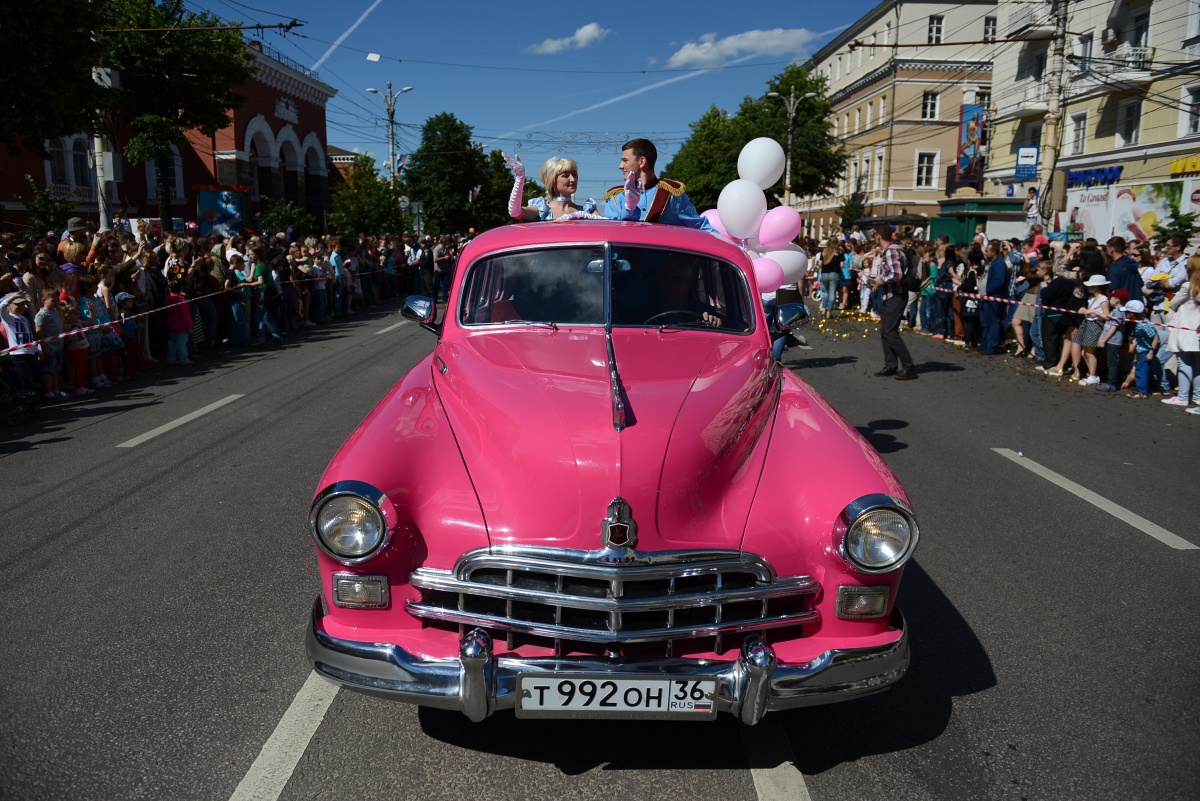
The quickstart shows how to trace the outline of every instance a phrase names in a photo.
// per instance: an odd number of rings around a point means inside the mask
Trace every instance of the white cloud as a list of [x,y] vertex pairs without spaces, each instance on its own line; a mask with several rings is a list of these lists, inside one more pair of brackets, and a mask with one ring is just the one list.
[[668,68],[692,67],[703,68],[721,67],[736,57],[779,56],[798,55],[822,34],[803,29],[776,29],[769,30],[753,30],[721,38],[711,33],[701,36],[698,41],[686,43],[670,57],[667,63]]
[[651,56],[647,58],[647,63],[650,67],[656,65],[658,62],[657,58]]
[[597,22],[592,22],[579,28],[572,36],[558,39],[547,39],[539,44],[531,45],[526,47],[526,51],[537,54],[552,54],[571,49],[583,49],[605,38],[611,31],[600,26]]

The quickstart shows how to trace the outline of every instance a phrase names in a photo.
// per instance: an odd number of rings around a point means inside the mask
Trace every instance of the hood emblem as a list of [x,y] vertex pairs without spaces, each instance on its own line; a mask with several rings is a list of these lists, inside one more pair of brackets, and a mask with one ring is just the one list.
[[602,523],[601,542],[604,547],[611,549],[622,549],[635,550],[637,543],[637,526],[632,517],[632,511],[627,501],[620,496],[616,496],[608,507],[607,516]]

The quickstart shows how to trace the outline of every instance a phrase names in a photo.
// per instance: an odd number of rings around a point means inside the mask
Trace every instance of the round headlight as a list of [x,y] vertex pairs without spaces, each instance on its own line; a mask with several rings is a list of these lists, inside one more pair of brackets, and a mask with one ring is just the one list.
[[315,530],[322,544],[335,556],[346,559],[360,559],[374,552],[384,542],[386,527],[382,514],[374,504],[362,498],[351,495],[337,495],[330,498],[321,505],[314,519]]
[[852,522],[845,535],[845,551],[848,558],[859,568],[868,572],[884,571],[899,565],[911,552],[915,537],[912,523],[906,515],[894,508],[881,508],[865,512]]

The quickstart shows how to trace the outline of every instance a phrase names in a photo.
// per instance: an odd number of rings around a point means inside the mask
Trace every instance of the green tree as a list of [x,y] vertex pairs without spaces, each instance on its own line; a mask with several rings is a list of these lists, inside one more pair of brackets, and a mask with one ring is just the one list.
[[[839,175],[844,171],[847,156],[830,132],[827,119],[831,111],[824,78],[812,75],[797,65],[791,65],[768,81],[766,91],[778,93],[782,98],[745,96],[736,114],[731,116],[714,106],[692,125],[692,135],[663,171],[664,175],[685,182],[690,197],[699,209],[715,207],[721,189],[737,177],[737,159],[742,147],[753,138],[768,137],[777,140],[786,150],[788,127],[787,99],[793,91],[798,101],[794,117],[791,169],[791,187],[794,196],[831,194]],[[782,176],[779,183],[767,191],[769,206],[777,205],[785,184]],[[815,93],[816,97],[804,98],[807,93]]]
[[103,38],[107,63],[121,71],[121,86],[115,93],[115,110],[134,132],[125,145],[124,155],[135,163],[154,161],[157,167],[159,210],[164,232],[170,230],[170,181],[174,174],[171,145],[184,145],[186,131],[194,130],[209,136],[229,125],[227,112],[240,106],[246,100],[234,90],[252,76],[254,69],[240,32],[232,30],[207,31],[198,29],[223,24],[211,13],[189,11],[182,0],[111,0],[114,17],[113,28],[150,28],[154,32],[110,33]]
[[865,193],[859,189],[855,189],[846,199],[838,211],[841,219],[840,224],[843,231],[848,231],[865,214]]
[[1164,247],[1169,239],[1174,236],[1182,236],[1187,243],[1191,243],[1193,239],[1200,231],[1200,225],[1196,224],[1199,214],[1191,212],[1182,212],[1178,203],[1169,201],[1170,217],[1158,225],[1151,239],[1157,249]]
[[[508,204],[514,180],[513,175],[505,163],[501,150],[492,150],[487,154],[480,192],[474,197],[472,212],[473,225],[477,232],[504,225],[515,221],[508,213]],[[534,198],[544,196],[544,189],[537,181],[527,177],[524,192],[524,198],[526,205]]]
[[107,3],[96,0],[28,0],[0,3],[0,50],[8,67],[9,78],[0,82],[0,107],[6,110],[0,117],[0,140],[14,156],[23,148],[46,159],[45,139],[92,129],[98,109],[106,100],[106,94],[92,77],[92,68],[101,64],[101,45],[94,37],[94,31],[107,26]]
[[406,183],[413,200],[422,203],[426,231],[448,233],[467,230],[474,222],[472,210],[475,188],[483,184],[486,177],[486,160],[481,146],[471,142],[472,128],[459,120],[452,113],[441,113],[428,119],[423,127],[419,152],[413,155],[406,170]]
[[296,234],[302,234],[314,231],[316,227],[315,219],[312,214],[308,213],[301,204],[293,202],[280,202],[268,197],[264,197],[262,210],[259,216],[260,225],[264,232],[271,231],[285,231],[291,224]]
[[716,207],[719,195],[724,186],[737,178],[737,157],[743,142],[736,141],[735,127],[732,118],[723,110],[713,104],[707,112],[689,126],[693,132],[663,170],[663,176],[681,181],[685,184],[689,197],[697,208],[703,210]]
[[27,174],[23,177],[30,185],[33,194],[27,199],[21,196],[16,197],[29,213],[29,222],[30,230],[40,235],[50,230],[61,231],[65,228],[77,200],[73,193],[63,198],[56,198],[48,188],[40,188],[32,176]]
[[360,233],[397,232],[404,230],[405,221],[399,210],[400,188],[394,194],[389,182],[379,175],[373,158],[364,154],[359,154],[348,171],[346,183],[336,187],[332,194],[328,222],[334,233],[350,236]]

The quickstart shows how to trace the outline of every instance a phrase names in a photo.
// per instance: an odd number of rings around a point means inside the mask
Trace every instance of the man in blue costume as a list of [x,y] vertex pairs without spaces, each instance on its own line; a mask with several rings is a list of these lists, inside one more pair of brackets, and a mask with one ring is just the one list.
[[639,137],[624,144],[619,167],[626,177],[626,184],[614,187],[606,193],[604,214],[608,219],[627,221],[643,221],[685,226],[718,233],[708,220],[700,215],[686,194],[684,185],[680,182],[658,178],[654,171],[657,153],[654,143]]

